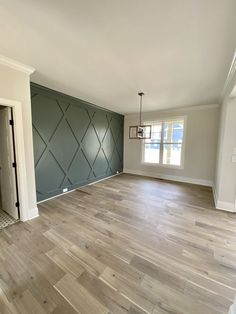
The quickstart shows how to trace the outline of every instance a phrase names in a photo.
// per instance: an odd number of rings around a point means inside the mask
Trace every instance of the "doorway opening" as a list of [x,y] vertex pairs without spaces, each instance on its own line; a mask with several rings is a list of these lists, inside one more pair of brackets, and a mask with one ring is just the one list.
[[18,185],[17,178],[17,166],[16,162],[15,141],[14,131],[13,110],[11,107],[3,106],[0,105],[0,229],[12,224],[19,220],[20,216],[19,209]]

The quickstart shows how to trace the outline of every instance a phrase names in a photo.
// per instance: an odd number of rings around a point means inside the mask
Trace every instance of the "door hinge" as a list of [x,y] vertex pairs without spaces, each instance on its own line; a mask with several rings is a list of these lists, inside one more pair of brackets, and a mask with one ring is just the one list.
[[12,127],[14,124],[14,122],[12,118],[10,121],[9,119],[9,123]]
[[13,162],[12,165],[13,168],[16,168],[16,162]]
[[19,208],[20,204],[21,203],[17,202],[16,201],[15,206]]

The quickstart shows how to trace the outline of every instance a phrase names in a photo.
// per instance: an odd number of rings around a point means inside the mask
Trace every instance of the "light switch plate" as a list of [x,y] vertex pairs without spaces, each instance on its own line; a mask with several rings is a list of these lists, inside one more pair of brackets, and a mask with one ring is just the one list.
[[236,155],[232,155],[232,162],[235,163],[236,161]]

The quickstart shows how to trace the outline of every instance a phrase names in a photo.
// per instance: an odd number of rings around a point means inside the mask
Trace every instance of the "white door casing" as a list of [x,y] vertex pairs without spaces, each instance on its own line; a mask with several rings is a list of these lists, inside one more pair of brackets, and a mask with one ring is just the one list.
[[22,106],[21,102],[4,98],[0,98],[0,105],[5,106],[12,108],[13,112],[14,127],[15,143],[15,148],[17,168],[18,188],[19,199],[20,207],[19,205],[20,219],[22,221],[26,221],[30,219],[34,218],[38,216],[38,208],[33,209],[29,208],[28,199],[28,193],[27,180],[26,167],[25,148],[23,128],[22,111]]
[[18,212],[18,208],[16,207],[17,197],[16,176],[15,169],[13,166],[13,162],[15,162],[13,138],[13,131],[12,127],[9,123],[11,119],[11,109],[8,107],[0,110],[0,167],[1,195],[1,199],[2,209],[15,219],[19,218]]
[[[18,190],[19,204],[20,220],[25,221],[32,219],[38,216],[38,211],[36,199],[35,182],[33,182],[34,177],[33,158],[33,149],[32,134],[27,134],[32,131],[31,118],[30,79],[30,75],[36,70],[30,66],[21,63],[15,60],[0,55],[0,65],[3,70],[0,76],[1,82],[2,82],[0,90],[0,105],[11,107],[13,112],[15,143],[15,149],[17,168],[17,176]],[[30,181],[32,184],[28,185]]]

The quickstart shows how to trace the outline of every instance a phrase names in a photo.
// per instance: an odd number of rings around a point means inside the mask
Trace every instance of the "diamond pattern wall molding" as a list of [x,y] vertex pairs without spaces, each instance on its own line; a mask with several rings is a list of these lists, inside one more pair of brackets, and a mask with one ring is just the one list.
[[98,180],[112,175],[123,170],[123,134],[124,116],[101,108],[83,101],[46,88],[32,83],[31,88],[34,152],[36,176],[37,198],[39,202],[55,195],[61,194],[64,188],[72,189]]

